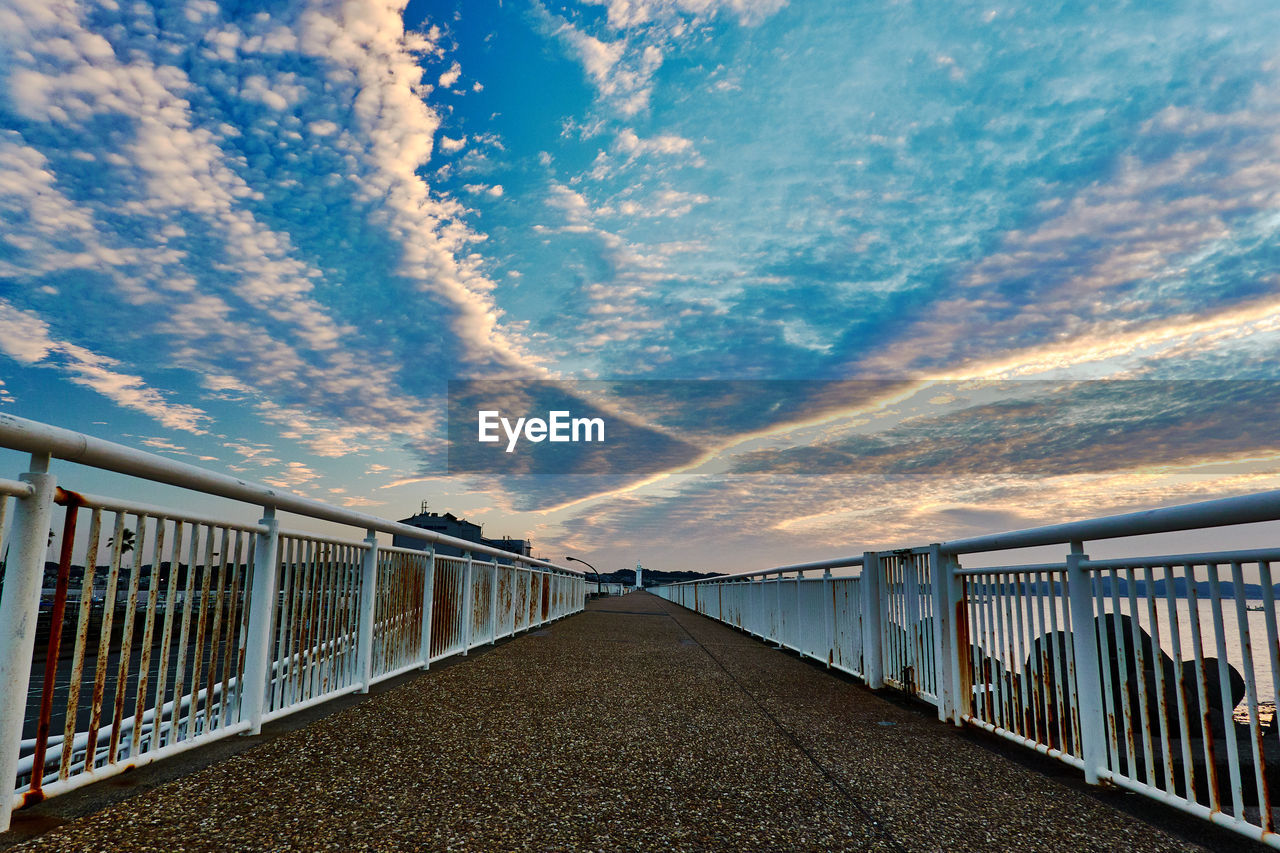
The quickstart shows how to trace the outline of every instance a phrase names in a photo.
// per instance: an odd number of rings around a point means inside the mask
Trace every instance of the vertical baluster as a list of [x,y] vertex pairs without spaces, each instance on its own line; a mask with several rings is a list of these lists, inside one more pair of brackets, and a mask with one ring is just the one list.
[[[1112,627],[1111,636],[1114,640],[1119,678],[1112,687],[1118,687],[1121,716],[1116,723],[1124,729],[1124,754],[1127,758],[1128,766],[1127,775],[1136,781],[1141,778],[1137,770],[1137,757],[1133,703],[1130,698],[1130,688],[1133,683],[1130,679],[1130,655],[1128,649],[1129,640],[1123,622],[1124,613],[1120,598],[1120,575],[1114,568],[1109,571],[1112,602],[1111,623]],[[1126,577],[1125,584],[1127,589],[1130,581]],[[1135,616],[1129,615],[1130,625]]]
[[[73,755],[80,696],[93,600],[93,585],[100,541],[101,523],[101,510],[95,507],[91,514],[89,536],[86,545],[86,559],[80,594],[80,604],[72,663],[72,668],[65,713],[62,750],[59,766],[59,779],[64,780],[69,777]],[[0,529],[3,525],[3,510],[0,508]],[[7,498],[0,496],[0,505],[7,504]],[[93,755],[91,747],[86,754]]]
[[[222,622],[225,596],[224,592],[231,545],[229,528],[223,527],[216,570],[216,585],[209,586],[215,596],[213,620],[209,631],[210,643],[209,660],[206,679],[203,730],[208,734],[214,724],[213,710],[215,705],[214,697],[218,686],[219,665],[222,651]],[[218,692],[219,704],[222,700],[222,694]],[[219,713],[219,725],[223,721]],[[208,570],[213,571],[213,566]]]
[[295,576],[295,541],[293,537],[281,536],[279,540],[279,565],[272,570],[279,572],[279,601],[272,600],[272,609],[278,611],[276,619],[276,641],[272,662],[270,699],[271,707],[283,707],[285,700],[285,680],[287,676],[289,641],[294,604]]
[[[168,576],[166,584],[165,613],[161,633],[160,652],[157,669],[156,692],[153,716],[156,735],[155,740],[157,747],[166,743],[165,733],[168,732],[167,742],[174,742],[177,738],[177,725],[180,718],[180,695],[175,689],[170,721],[166,722],[163,711],[166,700],[169,658],[172,642],[173,627],[177,606],[176,594],[186,524],[175,519]],[[163,553],[156,555],[157,566],[152,583],[153,587],[158,587],[163,564]],[[192,525],[194,539],[196,526]],[[157,588],[155,594],[160,594]]]
[[[156,559],[152,559],[152,575],[148,579],[147,603],[134,706],[134,722],[131,741],[131,756],[138,756],[142,750],[142,739],[144,727],[144,714],[147,707],[146,699],[154,634],[154,628],[157,605],[157,596],[155,572]],[[135,572],[140,576],[144,565],[148,516],[139,515],[134,552],[135,556]],[[147,745],[154,750],[156,744],[156,727],[154,719]],[[162,537],[163,525],[157,518],[157,538]]]
[[[1117,711],[1120,698],[1114,695],[1113,686],[1117,682],[1123,686],[1126,682],[1111,667],[1112,656],[1111,641],[1117,632],[1114,628],[1114,608],[1108,612],[1101,573],[1094,571],[1092,575],[1097,613],[1093,622],[1098,636],[1101,686],[1108,744],[1108,768],[1116,773],[1120,772],[1121,758],[1123,751],[1121,744],[1122,733],[1122,721],[1117,719]],[[1113,589],[1115,581],[1111,579]]]
[[[1162,639],[1156,608],[1155,573],[1154,565],[1150,564],[1144,567],[1144,577],[1147,605],[1147,613],[1154,657],[1153,662],[1156,712],[1158,717],[1161,749],[1160,763],[1163,769],[1164,790],[1173,795],[1175,791],[1173,757],[1170,740]],[[1156,774],[1152,772],[1151,777],[1151,784],[1157,784]]]
[[[124,620],[122,624],[122,640],[117,669],[117,677],[113,699],[113,707],[114,713],[108,755],[108,763],[113,763],[118,759],[120,739],[123,733],[124,713],[129,674],[132,660],[134,625],[137,607],[139,575],[138,556],[135,551],[133,563],[129,571],[128,595]],[[115,548],[120,548],[121,544],[118,539]]]
[[[1063,750],[1082,758],[1078,721],[1074,656],[1074,649],[1068,639],[1072,633],[1069,606],[1063,606],[1069,595],[1067,573],[1061,574],[1049,573],[1050,595],[1048,610],[1053,679],[1052,698],[1056,703],[1056,719]],[[1059,633],[1059,613],[1062,617],[1062,634]]]
[[[187,718],[187,738],[191,738],[200,733],[196,723],[200,720],[200,707],[199,702],[205,658],[205,642],[207,634],[208,601],[213,567],[215,528],[209,524],[205,529],[205,546],[199,571],[201,577],[197,607],[197,620],[192,657],[192,674],[190,707]],[[206,704],[210,698],[206,696]]]
[[1051,724],[1051,703],[1048,686],[1048,652],[1049,640],[1045,615],[1045,603],[1047,592],[1044,572],[1036,571],[1030,574],[1032,608],[1028,614],[1028,626],[1033,635],[1028,637],[1029,656],[1026,663],[1032,670],[1028,673],[1031,689],[1031,700],[1033,711],[1033,728],[1036,740],[1052,748],[1062,748],[1062,741],[1057,739]]
[[239,659],[241,647],[239,626],[240,565],[243,557],[244,531],[236,530],[234,538],[234,553],[230,568],[229,586],[226,617],[221,692],[220,719],[225,726],[233,722],[231,714],[236,705],[232,694],[235,689],[232,680],[238,685],[242,683],[243,679],[236,664]]
[[[206,540],[209,532],[201,525],[193,524],[188,553],[188,560],[180,610],[178,652],[174,676],[173,737],[174,742],[182,739],[184,717],[182,707],[187,696],[185,676],[191,641],[191,619],[195,596],[194,585],[200,557],[200,547],[202,532]],[[193,686],[187,714],[191,714],[196,698],[196,690]]]
[[[1187,603],[1190,620],[1190,634],[1192,641],[1200,724],[1206,769],[1206,780],[1211,809],[1217,811],[1222,808],[1212,730],[1209,721],[1209,708],[1207,690],[1207,675],[1203,647],[1203,636],[1200,623],[1199,598],[1194,563],[1188,563],[1184,566],[1187,585]],[[1210,575],[1214,570],[1209,566]]]
[[[1231,704],[1231,692],[1223,616],[1218,564],[1210,562],[1207,567],[1212,606],[1212,617],[1216,651],[1220,694],[1223,706],[1222,715],[1227,751],[1228,767],[1232,798],[1233,816],[1243,818],[1243,794],[1238,743],[1233,716],[1233,707],[1225,707]],[[1206,716],[1208,708],[1204,705]]]
[[1000,661],[999,672],[993,674],[995,678],[997,703],[1000,710],[1001,724],[1008,731],[1016,731],[1016,705],[1013,695],[1013,677],[1010,646],[1012,631],[1006,629],[1006,623],[1009,619],[1010,600],[1006,593],[1005,575],[992,573],[991,579],[994,586],[993,609],[993,620],[995,635],[993,639],[995,652]]
[[1019,734],[1034,740],[1035,732],[1034,711],[1027,713],[1031,703],[1030,688],[1025,664],[1027,657],[1024,648],[1026,644],[1023,590],[1027,575],[1020,572],[1010,576],[1013,583],[1013,608],[1016,619],[1010,626],[1013,637],[1011,668],[1010,672],[1014,676],[1016,719]]
[[978,695],[979,717],[995,725],[999,725],[999,720],[994,704],[994,662],[991,655],[992,646],[990,638],[990,595],[989,574],[984,573],[972,577],[978,626],[978,642],[974,643],[975,681],[979,683]]
[[53,696],[62,635],[65,627],[64,619],[70,579],[70,565],[72,561],[80,500],[78,494],[60,492],[57,501],[65,504],[64,522],[57,566],[56,586],[49,622],[50,627],[45,656],[45,668],[41,682],[41,697],[34,752],[32,758],[32,775],[28,797],[37,801],[43,797],[41,792],[45,771],[47,748],[52,726]]
[[[117,602],[119,577],[121,566],[121,550],[113,545],[111,552],[107,583],[104,593],[104,610],[100,632],[98,653],[96,657],[94,689],[90,711],[90,719],[87,736],[86,770],[96,766],[98,733],[101,720],[101,713],[105,700],[106,682],[109,665],[110,642]],[[124,528],[124,513],[116,512],[114,518],[114,543],[120,543]]]
[[1245,601],[1245,589],[1241,562],[1236,560],[1231,563],[1232,579],[1240,644],[1243,657],[1243,674],[1246,690],[1245,698],[1249,717],[1251,757],[1254,769],[1254,780],[1260,811],[1260,824],[1265,831],[1271,831],[1272,820],[1264,769],[1262,730],[1259,718],[1258,695],[1253,662],[1252,641]]
[[[422,625],[420,638],[419,659],[422,670],[430,669],[431,643],[435,574],[435,546],[429,546],[426,553],[424,569],[424,578],[422,604]],[[524,610],[527,617],[527,603]]]
[[304,689],[307,672],[308,641],[311,624],[311,612],[314,562],[314,542],[309,539],[298,539],[299,559],[297,597],[291,635],[292,647],[290,658],[289,699],[287,704],[291,705],[307,698]]
[[1187,799],[1192,802],[1196,801],[1195,784],[1195,766],[1190,751],[1191,728],[1187,703],[1187,688],[1184,675],[1185,668],[1182,664],[1181,624],[1177,609],[1176,579],[1172,565],[1165,564],[1164,572],[1166,610],[1170,628],[1171,654],[1177,668],[1174,684],[1183,761],[1183,777]]

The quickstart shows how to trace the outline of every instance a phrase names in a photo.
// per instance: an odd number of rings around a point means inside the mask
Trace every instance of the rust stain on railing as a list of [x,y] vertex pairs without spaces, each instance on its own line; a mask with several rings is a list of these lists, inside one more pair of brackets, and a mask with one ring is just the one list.
[[69,583],[69,575],[79,508],[85,504],[83,497],[76,493],[58,488],[54,500],[66,507],[58,565],[55,593],[50,620],[50,630],[46,654],[40,713],[38,718],[31,784],[27,796],[44,797],[40,792],[43,783],[44,767],[50,730],[55,679]]

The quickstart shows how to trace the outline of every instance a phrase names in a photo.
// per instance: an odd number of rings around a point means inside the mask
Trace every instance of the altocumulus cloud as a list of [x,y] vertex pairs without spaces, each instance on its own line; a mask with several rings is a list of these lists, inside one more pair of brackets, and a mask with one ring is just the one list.
[[23,362],[46,365],[176,429],[199,430],[219,414],[216,400],[205,409],[171,402],[165,389],[148,386],[145,367],[158,361],[184,370],[171,389],[187,400],[204,392],[235,393],[264,419],[324,456],[380,445],[391,435],[428,442],[436,420],[421,359],[449,370],[531,372],[532,359],[498,327],[485,280],[467,249],[479,236],[465,226],[462,206],[432,193],[417,171],[431,156],[439,120],[428,104],[421,62],[439,55],[438,32],[406,33],[397,3],[312,3],[234,16],[215,2],[122,6],[40,2],[10,4],[0,22],[5,51],[0,198],[7,226],[0,240],[5,320],[34,331],[25,338],[6,336],[5,354]]

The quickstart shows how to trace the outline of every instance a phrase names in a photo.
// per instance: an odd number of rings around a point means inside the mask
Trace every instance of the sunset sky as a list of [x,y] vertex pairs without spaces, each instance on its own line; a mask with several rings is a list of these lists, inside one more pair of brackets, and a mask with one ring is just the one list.
[[[544,557],[577,554],[605,567],[741,570],[1280,487],[1280,3],[1260,2],[1074,4],[651,0],[259,3],[0,0],[0,409],[394,519],[415,513],[422,501],[484,524],[486,535],[531,536]],[[615,442],[552,473],[448,472],[449,380],[553,381],[562,399],[613,418]],[[148,489],[62,467],[68,485],[143,498]],[[16,476],[23,460],[6,452],[0,476]]]

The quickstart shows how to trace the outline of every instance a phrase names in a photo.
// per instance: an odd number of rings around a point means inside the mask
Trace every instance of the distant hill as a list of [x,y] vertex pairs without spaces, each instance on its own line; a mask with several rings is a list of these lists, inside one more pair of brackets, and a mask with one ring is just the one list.
[[[645,568],[643,572],[643,579],[645,586],[661,585],[708,578],[718,577],[719,573],[704,573],[688,571],[668,571]],[[601,580],[605,583],[620,583],[632,586],[635,582],[635,572],[632,568],[608,573],[600,573]],[[588,581],[595,581],[595,576],[588,573],[587,577]]]

